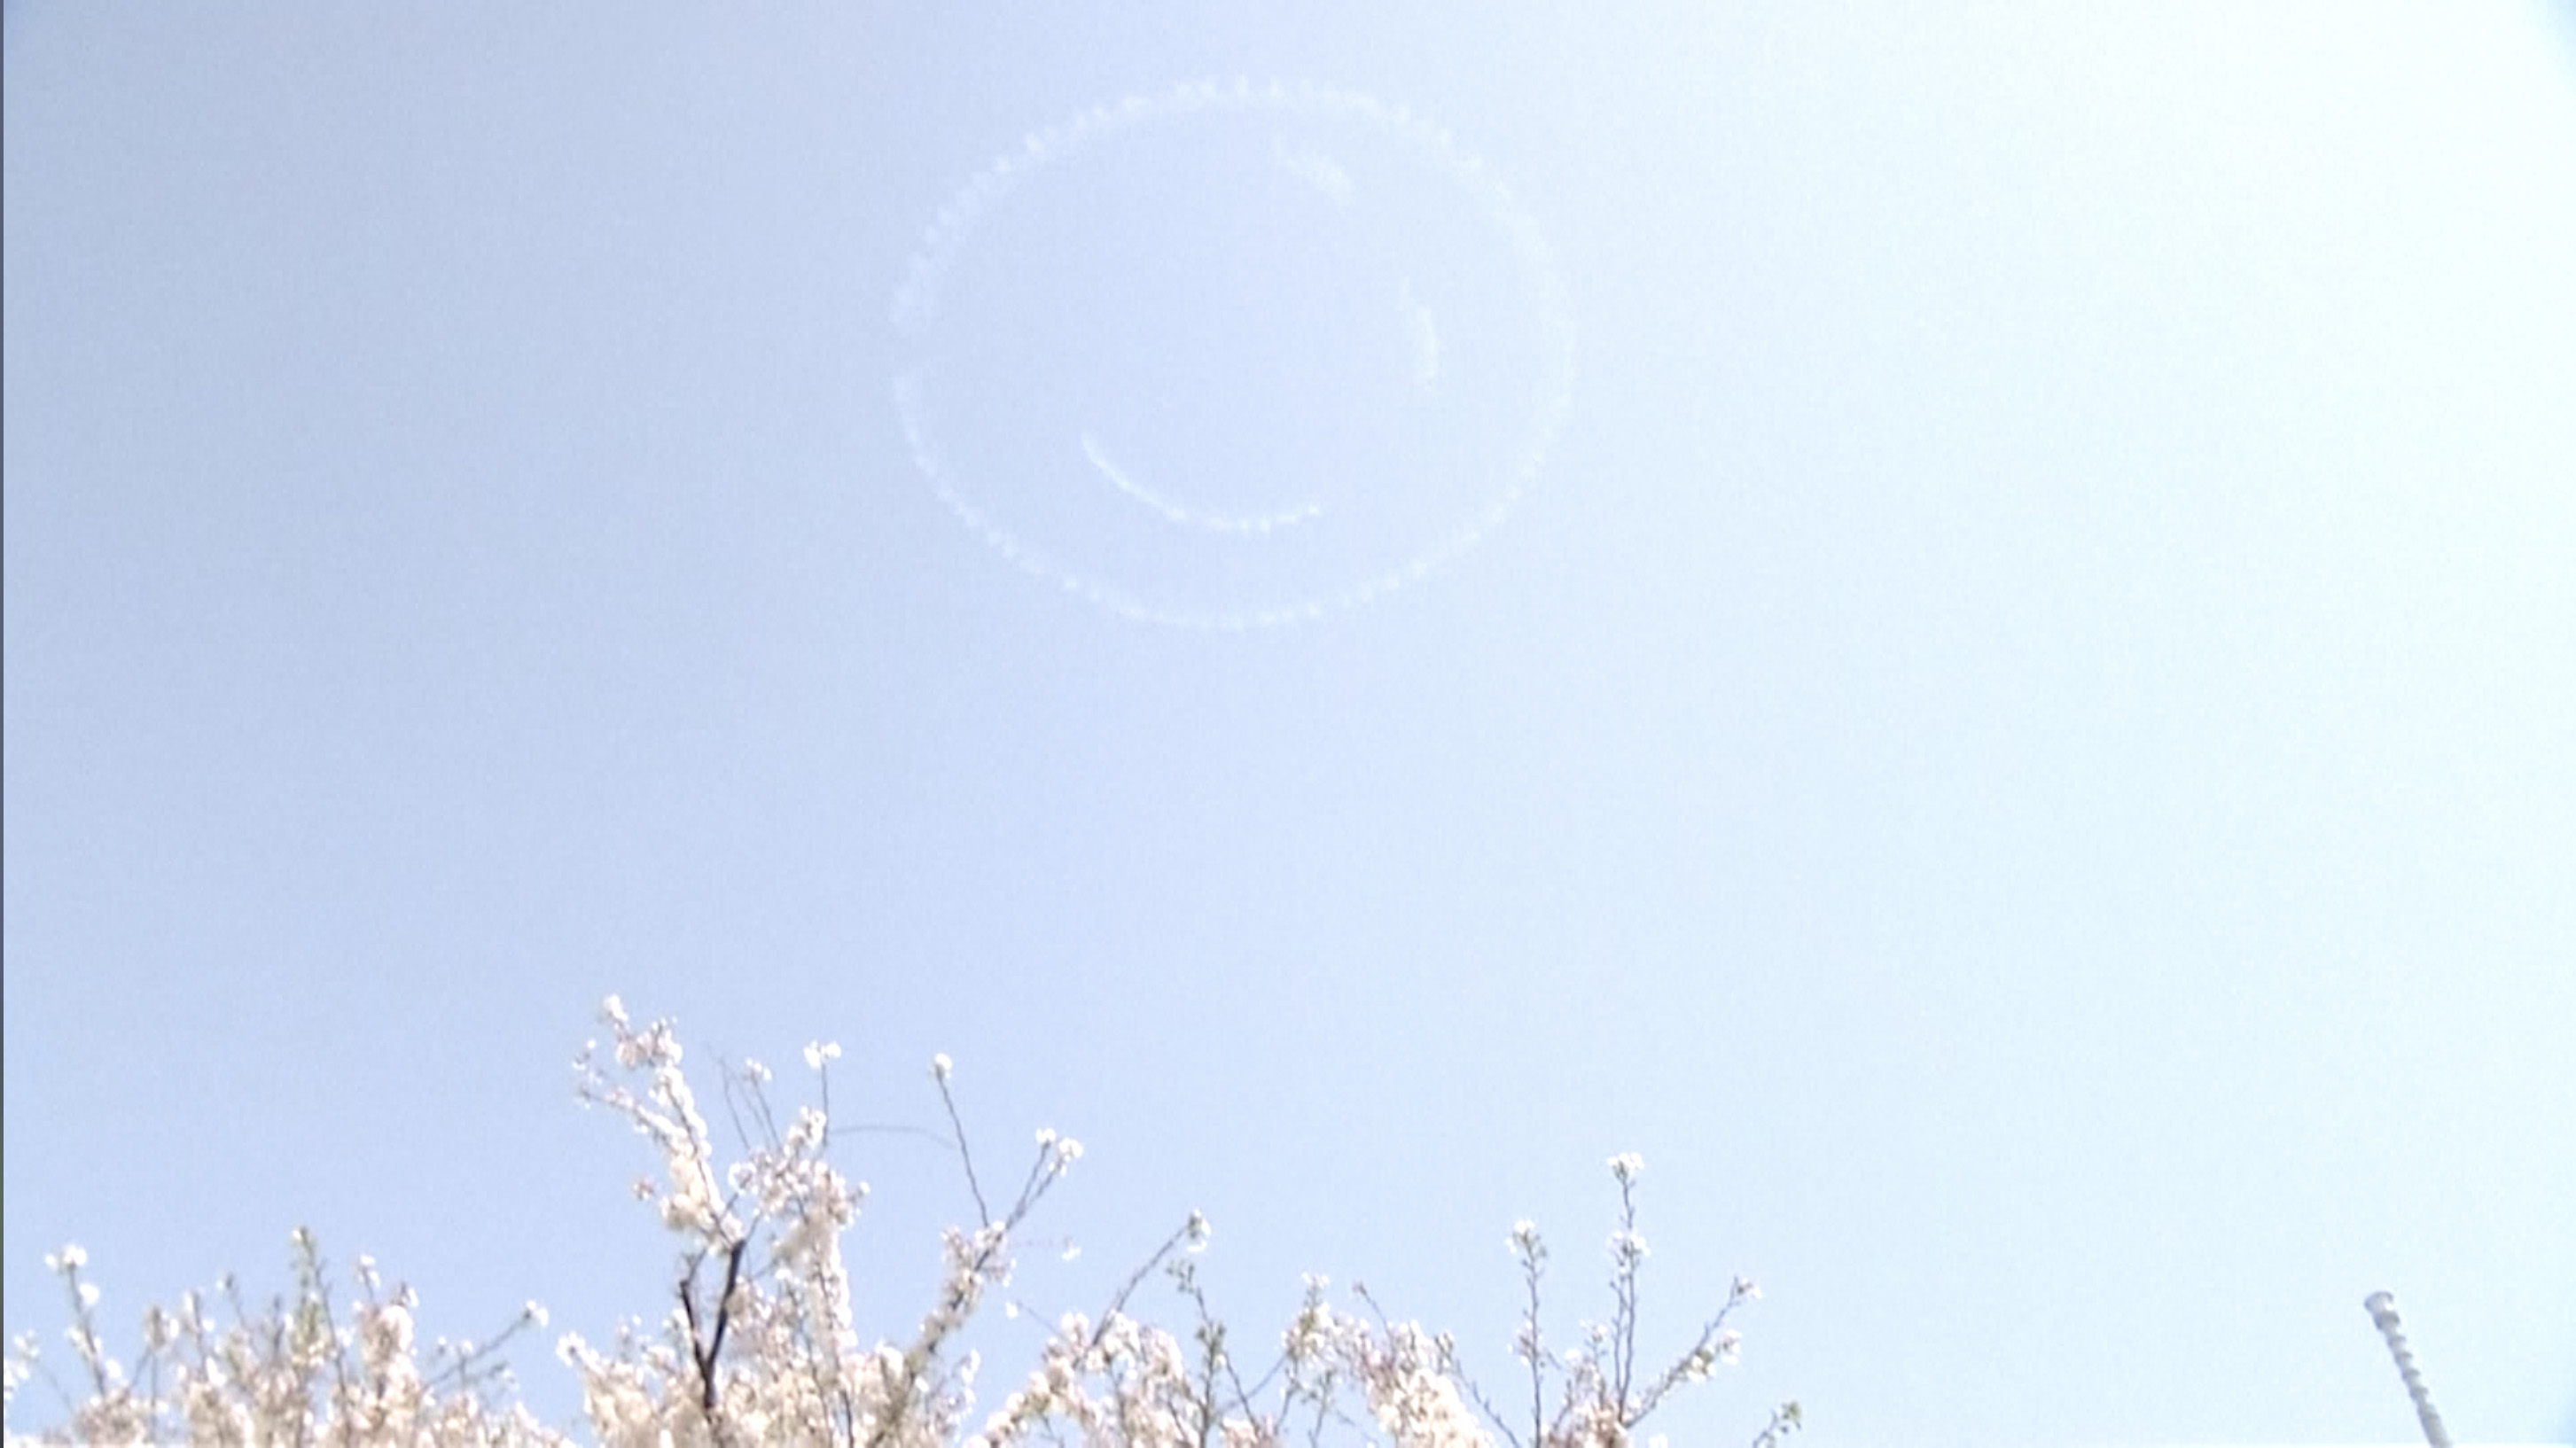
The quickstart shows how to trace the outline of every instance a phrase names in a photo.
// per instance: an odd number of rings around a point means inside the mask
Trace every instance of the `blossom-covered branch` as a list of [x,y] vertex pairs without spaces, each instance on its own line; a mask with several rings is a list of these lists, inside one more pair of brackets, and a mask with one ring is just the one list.
[[[1436,1448],[1506,1442],[1517,1448],[1622,1448],[1672,1393],[1736,1359],[1741,1341],[1728,1319],[1759,1292],[1741,1278],[1693,1343],[1658,1374],[1638,1377],[1638,1158],[1611,1158],[1621,1209],[1610,1244],[1613,1315],[1561,1356],[1545,1351],[1540,1324],[1546,1244],[1528,1221],[1508,1236],[1527,1294],[1514,1352],[1529,1373],[1527,1412],[1500,1412],[1462,1370],[1453,1338],[1388,1316],[1362,1287],[1352,1290],[1361,1312],[1338,1311],[1316,1277],[1265,1369],[1247,1379],[1231,1333],[1210,1309],[1195,1272],[1210,1226],[1194,1211],[1097,1314],[1065,1313],[1018,1384],[978,1414],[978,1355],[955,1346],[981,1306],[1010,1280],[1020,1230],[1083,1154],[1078,1141],[1044,1129],[1012,1199],[997,1213],[975,1171],[945,1055],[930,1070],[978,1219],[943,1234],[944,1271],[930,1307],[905,1339],[864,1342],[854,1323],[842,1243],[868,1193],[831,1162],[830,1066],[839,1048],[819,1041],[803,1051],[818,1101],[782,1117],[769,1102],[770,1071],[753,1061],[724,1074],[724,1100],[743,1142],[741,1158],[724,1167],[687,1075],[673,1022],[636,1023],[613,996],[600,1011],[611,1040],[586,1046],[575,1064],[580,1099],[622,1118],[651,1145],[662,1170],[635,1187],[680,1243],[669,1308],[618,1324],[605,1346],[567,1332],[556,1353],[579,1377],[587,1431],[606,1445],[866,1444],[874,1448],[994,1448],[1023,1443],[1245,1448],[1334,1438]],[[546,1314],[532,1302],[490,1343],[416,1343],[409,1288],[386,1288],[370,1260],[357,1258],[355,1294],[336,1300],[311,1235],[293,1234],[295,1293],[253,1310],[227,1280],[219,1313],[195,1293],[143,1317],[143,1350],[132,1373],[108,1354],[83,1253],[74,1246],[46,1259],[70,1293],[76,1385],[54,1379],[31,1336],[15,1339],[6,1361],[7,1407],[33,1379],[47,1380],[65,1410],[49,1441],[559,1444],[573,1439],[507,1399],[514,1386],[495,1349]],[[1134,1314],[1136,1290],[1159,1271],[1191,1309],[1187,1338]],[[1768,1448],[1801,1424],[1798,1405],[1782,1405],[1753,1442]]]

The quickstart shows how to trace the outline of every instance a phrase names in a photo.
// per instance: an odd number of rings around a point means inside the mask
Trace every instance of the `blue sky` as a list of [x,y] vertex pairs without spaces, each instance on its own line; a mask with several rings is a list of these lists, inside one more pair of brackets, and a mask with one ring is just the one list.
[[[1206,1281],[1246,1330],[1283,1322],[1304,1271],[1360,1280],[1503,1376],[1516,1217],[1551,1233],[1561,1322],[1598,1312],[1611,1152],[1644,1154],[1649,1333],[1677,1347],[1738,1271],[1764,1282],[1743,1365],[1671,1414],[1678,1441],[1735,1441],[1796,1395],[1818,1443],[2400,1442],[2413,1424],[2360,1300],[2390,1288],[2463,1441],[2576,1438],[2576,631],[2576,33],[2536,6],[2007,8],[1158,6],[687,8],[9,6],[5,34],[5,1311],[11,1332],[60,1323],[41,1253],[80,1240],[121,1320],[229,1268],[276,1283],[294,1223],[416,1285],[430,1331],[486,1334],[532,1295],[588,1335],[661,1304],[668,1245],[622,1191],[647,1154],[572,1100],[566,1066],[610,990],[728,1059],[837,1038],[854,1120],[934,1125],[923,1063],[944,1051],[988,1155],[1050,1124],[1090,1147],[1048,1219],[1083,1255],[1032,1254],[1019,1295],[1044,1312],[1092,1305],[1193,1207],[1217,1225]],[[895,1131],[856,1138],[864,1323],[908,1327],[965,1191],[935,1147]],[[943,211],[1035,134],[1043,156],[962,234],[934,326],[892,318]],[[1190,111],[1175,87],[1242,76],[1372,103]],[[1110,472],[1196,516],[1322,510],[1267,539],[1184,525],[1121,493]],[[1049,151],[1045,138],[1133,95],[1158,119]],[[945,391],[910,431],[894,385],[930,360]],[[531,1350],[522,1378],[569,1413],[561,1370]]]

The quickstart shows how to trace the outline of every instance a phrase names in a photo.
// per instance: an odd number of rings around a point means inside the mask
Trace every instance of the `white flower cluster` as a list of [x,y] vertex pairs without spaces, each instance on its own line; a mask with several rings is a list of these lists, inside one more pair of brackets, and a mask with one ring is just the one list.
[[[1669,1391],[1735,1359],[1740,1340],[1725,1318],[1758,1291],[1743,1279],[1692,1348],[1656,1379],[1634,1379],[1634,1276],[1642,1256],[1631,1195],[1642,1166],[1632,1154],[1611,1159],[1623,1210],[1611,1247],[1618,1319],[1588,1331],[1586,1349],[1552,1358],[1539,1342],[1538,1283],[1548,1254],[1534,1225],[1522,1221],[1509,1236],[1530,1293],[1515,1352],[1530,1372],[1526,1410],[1500,1412],[1461,1371],[1451,1338],[1388,1319],[1359,1288],[1366,1315],[1337,1312],[1315,1278],[1272,1363],[1248,1389],[1194,1274],[1210,1225],[1194,1211],[1098,1317],[1064,1316],[1029,1373],[974,1425],[978,1358],[957,1341],[981,1305],[1010,1281],[1016,1236],[1036,1204],[1083,1155],[1078,1141],[1042,1130],[1016,1199],[991,1212],[959,1126],[956,1144],[981,1223],[944,1234],[945,1271],[931,1307],[907,1338],[866,1344],[855,1329],[841,1243],[867,1192],[832,1166],[827,1067],[839,1048],[818,1041],[803,1056],[823,1080],[825,1105],[774,1115],[756,1062],[729,1075],[726,1098],[752,1140],[743,1159],[721,1170],[669,1020],[637,1027],[613,996],[601,1009],[614,1049],[587,1046],[576,1064],[581,1098],[623,1116],[660,1156],[663,1178],[636,1183],[682,1246],[676,1302],[654,1321],[628,1320],[604,1348],[566,1333],[556,1354],[579,1375],[589,1434],[608,1446],[843,1443],[915,1448],[1076,1442],[1108,1448],[1217,1444],[1245,1448],[1318,1440],[1329,1426],[1393,1445],[1622,1448]],[[130,1375],[105,1352],[79,1247],[46,1257],[70,1291],[78,1388],[56,1383],[70,1414],[49,1441],[404,1442],[419,1444],[559,1444],[573,1440],[501,1398],[509,1382],[494,1349],[547,1314],[532,1301],[493,1343],[417,1344],[409,1289],[386,1290],[369,1258],[356,1259],[357,1293],[337,1316],[314,1240],[297,1231],[295,1296],[255,1313],[226,1282],[227,1321],[217,1322],[195,1294],[144,1317],[142,1369]],[[1126,1299],[1158,1267],[1196,1309],[1189,1339],[1130,1315]],[[42,1368],[33,1338],[19,1338],[6,1359],[6,1403]],[[952,1126],[959,1123],[947,1056],[931,1072]],[[1764,1444],[1799,1425],[1794,1403],[1774,1413]],[[1554,1412],[1545,1409],[1548,1377],[1563,1377]]]
[[[370,1259],[356,1260],[357,1292],[344,1320],[334,1312],[317,1244],[302,1228],[291,1235],[297,1284],[294,1297],[251,1312],[229,1279],[219,1285],[229,1320],[210,1314],[200,1294],[186,1293],[175,1312],[153,1307],[143,1317],[141,1357],[133,1374],[106,1353],[94,1314],[99,1294],[81,1275],[87,1257],[76,1245],[46,1257],[46,1266],[66,1282],[75,1317],[67,1333],[83,1383],[66,1421],[38,1441],[82,1443],[202,1442],[223,1443],[311,1442],[461,1444],[558,1444],[572,1441],[542,1424],[524,1407],[495,1405],[509,1378],[492,1353],[521,1325],[543,1325],[544,1311],[534,1303],[490,1345],[433,1343],[426,1372],[413,1327],[414,1298],[407,1288],[386,1290]],[[12,1343],[6,1374],[7,1402],[40,1370],[37,1341],[24,1335]]]

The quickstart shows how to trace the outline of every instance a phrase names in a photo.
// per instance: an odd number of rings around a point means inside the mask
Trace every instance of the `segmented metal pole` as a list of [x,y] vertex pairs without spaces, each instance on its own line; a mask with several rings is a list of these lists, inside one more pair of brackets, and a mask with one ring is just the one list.
[[2403,1332],[2392,1294],[2381,1290],[2368,1297],[2364,1304],[2387,1344],[2417,1413],[2428,1443],[2433,1448],[2452,1448],[2451,1442],[2415,1362]]

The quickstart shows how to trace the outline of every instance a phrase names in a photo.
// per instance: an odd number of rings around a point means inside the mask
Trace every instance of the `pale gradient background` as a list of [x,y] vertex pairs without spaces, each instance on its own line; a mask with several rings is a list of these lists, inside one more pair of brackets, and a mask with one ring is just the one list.
[[[9,4],[5,40],[5,1326],[61,1325],[40,1253],[80,1240],[119,1323],[228,1267],[274,1286],[295,1222],[413,1282],[432,1332],[487,1334],[532,1295],[591,1337],[663,1302],[668,1245],[622,1191],[646,1150],[571,1102],[566,1064],[610,989],[731,1059],[838,1038],[853,1120],[933,1124],[923,1062],[945,1050],[990,1158],[1051,1123],[1091,1148],[1046,1222],[1084,1254],[1034,1253],[1019,1294],[1043,1312],[1090,1306],[1193,1206],[1217,1223],[1206,1280],[1246,1331],[1283,1322],[1304,1270],[1360,1279],[1505,1378],[1516,1216],[1552,1233],[1560,1330],[1595,1312],[1612,1151],[1644,1153],[1650,1338],[1676,1345],[1738,1270],[1764,1282],[1745,1361],[1663,1423],[1679,1443],[1742,1442],[1777,1398],[1807,1402],[1814,1445],[2404,1441],[2414,1425],[2361,1298],[2388,1287],[2463,1442],[2576,1435],[2576,23],[2535,6],[901,5],[788,8]],[[911,465],[890,399],[889,298],[934,211],[995,154],[1089,104],[1235,74],[1335,83],[1433,116],[1508,181],[1553,248],[1579,350],[1567,428],[1515,515],[1421,585],[1327,623],[1235,636],[1138,625],[1018,573],[955,521]],[[868,1328],[908,1330],[964,1190],[934,1145],[885,1133],[849,1144],[877,1199],[858,1236]],[[534,1343],[520,1371],[549,1412],[572,1411],[566,1374]],[[997,1322],[997,1371],[1035,1336]]]

